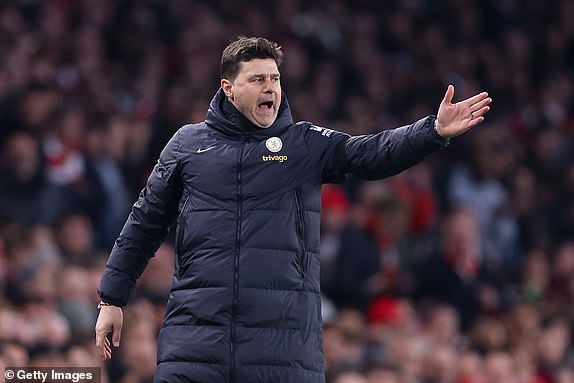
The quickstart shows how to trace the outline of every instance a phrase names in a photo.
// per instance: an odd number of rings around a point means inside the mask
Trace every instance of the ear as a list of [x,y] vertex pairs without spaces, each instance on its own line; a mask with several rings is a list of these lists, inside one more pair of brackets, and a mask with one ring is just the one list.
[[233,86],[232,82],[226,79],[222,79],[221,82],[221,87],[225,95],[231,100],[233,100]]

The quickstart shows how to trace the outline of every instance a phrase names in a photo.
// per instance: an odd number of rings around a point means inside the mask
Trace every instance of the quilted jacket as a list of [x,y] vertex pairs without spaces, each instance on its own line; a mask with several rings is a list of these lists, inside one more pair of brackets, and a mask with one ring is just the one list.
[[158,340],[158,363],[155,382],[236,383],[305,383],[324,382],[319,275],[319,235],[322,183],[343,181],[349,173],[367,179],[376,179],[394,175],[415,164],[431,153],[447,145],[448,141],[437,135],[433,128],[435,117],[429,116],[410,125],[372,135],[354,137],[305,122],[293,123],[288,103],[284,96],[276,123],[265,129],[256,127],[233,107],[220,90],[213,99],[204,122],[183,126],[168,143],[131,212],[109,258],[98,292],[103,300],[115,305],[124,306],[139,276],[175,221],[175,271],[165,316]]

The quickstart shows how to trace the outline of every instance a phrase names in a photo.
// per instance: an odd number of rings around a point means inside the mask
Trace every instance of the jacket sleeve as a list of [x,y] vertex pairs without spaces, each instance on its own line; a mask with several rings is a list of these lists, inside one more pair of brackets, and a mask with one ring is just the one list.
[[376,134],[351,137],[345,142],[343,166],[346,172],[367,180],[378,179],[395,175],[413,166],[434,152],[448,145],[450,140],[440,137],[434,128],[436,117],[429,116],[412,124],[381,132]]
[[322,183],[341,183],[346,177],[346,172],[344,168],[345,157],[344,154],[344,143],[350,137],[348,134],[317,126],[309,122],[303,122],[298,125],[303,127],[305,141],[311,162],[314,166],[316,172]]
[[115,306],[125,306],[137,280],[164,239],[175,216],[182,191],[180,171],[179,156],[181,133],[181,129],[170,141],[163,150],[158,161],[148,179],[145,187],[141,192],[138,199],[135,203],[119,236],[114,245],[108,260],[97,292],[102,300]]
[[397,174],[418,163],[432,153],[448,145],[450,141],[438,135],[434,128],[436,116],[429,116],[412,124],[370,135],[352,136],[339,132],[310,125],[306,131],[306,141],[309,148],[309,153],[318,167],[322,183],[334,183],[341,182],[350,174],[367,180],[379,179]]

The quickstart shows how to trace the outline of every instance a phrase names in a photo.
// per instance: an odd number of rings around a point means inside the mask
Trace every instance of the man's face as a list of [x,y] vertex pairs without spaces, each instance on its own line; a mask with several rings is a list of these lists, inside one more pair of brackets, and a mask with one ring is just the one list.
[[223,79],[221,85],[224,92],[233,105],[255,125],[262,128],[267,128],[273,124],[276,119],[281,101],[281,94],[280,75],[276,62],[272,59],[253,59],[253,60],[241,63],[239,72],[234,81]]

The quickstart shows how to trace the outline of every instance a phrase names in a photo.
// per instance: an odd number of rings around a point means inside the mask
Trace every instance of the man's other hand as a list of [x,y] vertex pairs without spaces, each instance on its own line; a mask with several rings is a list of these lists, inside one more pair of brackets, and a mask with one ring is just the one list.
[[106,336],[112,331],[112,342],[115,347],[119,347],[123,322],[123,313],[121,308],[116,306],[107,305],[101,307],[95,328],[96,341],[96,345],[99,350],[100,356],[102,360],[107,360],[111,358],[111,347],[109,339]]

